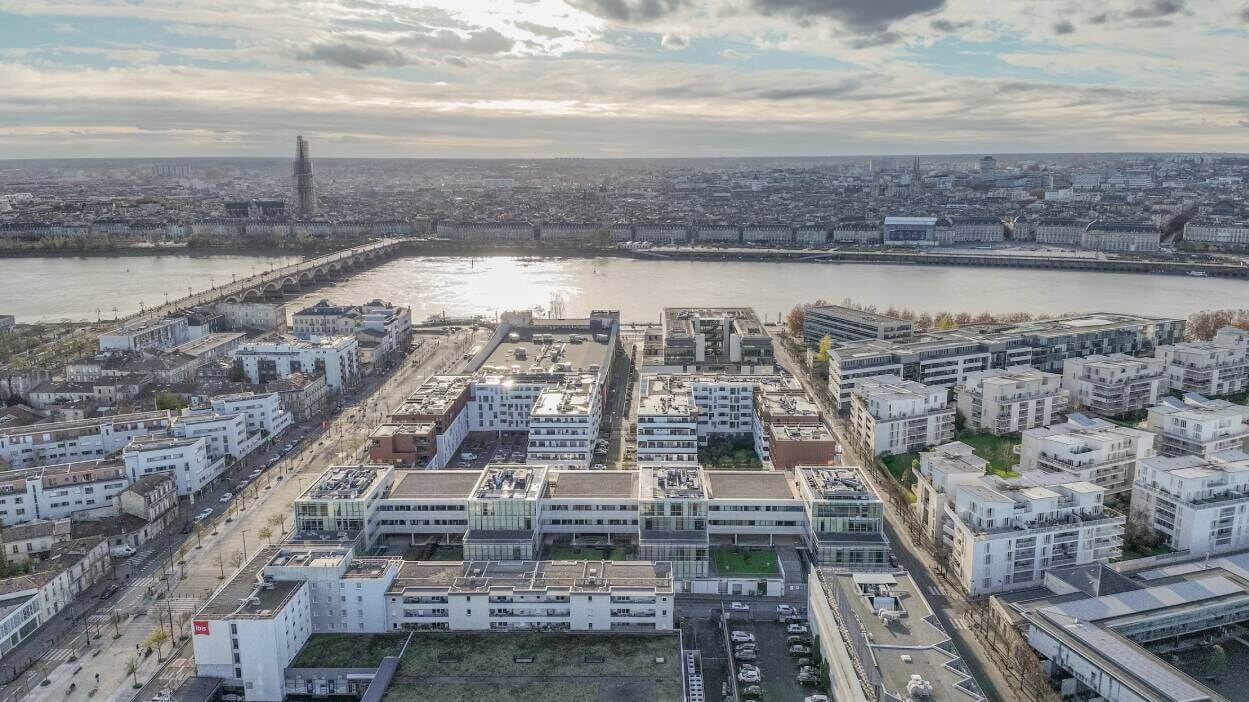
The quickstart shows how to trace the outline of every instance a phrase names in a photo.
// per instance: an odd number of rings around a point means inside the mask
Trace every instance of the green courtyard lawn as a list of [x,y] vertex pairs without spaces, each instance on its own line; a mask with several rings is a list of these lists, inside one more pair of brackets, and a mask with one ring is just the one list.
[[909,452],[903,454],[884,456],[880,459],[894,479],[905,486],[909,486],[915,481],[911,474],[911,469],[914,464],[920,458],[917,452]]
[[383,699],[387,702],[591,702],[602,700],[680,702],[684,693],[677,635],[554,632],[546,633],[529,632],[447,633],[417,632],[403,657],[395,678]]
[[1018,466],[1018,457],[1014,452],[1014,447],[1021,443],[1021,438],[1017,435],[1012,435],[1001,437],[991,434],[965,431],[955,438],[972,447],[975,454],[989,462],[987,472],[1004,477],[1016,477],[1020,474],[1013,469]]
[[725,435],[712,435],[708,440],[706,445],[698,450],[698,462],[706,469],[733,470],[762,470],[762,463],[755,450],[753,438],[749,436]]
[[292,662],[291,667],[298,668],[334,668],[338,667],[365,668],[377,667],[384,657],[399,655],[407,635],[406,634],[313,634]]
[[777,556],[774,551],[751,550],[743,547],[717,547],[712,549],[715,571],[717,575],[727,577],[755,576],[760,577],[778,576],[780,572]]
[[612,547],[604,546],[592,546],[576,547],[565,544],[554,544],[546,547],[544,558],[548,560],[569,560],[573,561],[588,560],[600,560],[623,561],[636,560],[636,556],[630,549],[617,546]]

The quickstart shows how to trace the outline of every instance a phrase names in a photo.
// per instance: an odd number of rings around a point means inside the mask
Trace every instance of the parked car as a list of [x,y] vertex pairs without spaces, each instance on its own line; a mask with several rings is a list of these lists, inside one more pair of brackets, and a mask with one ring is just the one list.
[[738,681],[746,683],[757,683],[761,681],[761,677],[757,670],[753,671],[743,670],[738,673]]
[[472,461],[476,460],[477,456],[475,453],[467,452],[461,453],[461,458],[466,461]]
[[734,601],[729,603],[729,609],[733,611],[749,611],[749,607],[745,603],[739,602]]
[[809,645],[811,640],[808,637],[799,635],[792,635],[787,637],[787,645],[796,645],[794,644]]
[[784,616],[779,618],[780,622],[787,625],[792,624],[804,624],[806,619],[801,616],[795,614],[790,616]]
[[136,551],[133,546],[123,544],[111,547],[110,554],[114,557],[127,557],[133,555]]
[[735,659],[740,662],[748,662],[757,660],[757,653],[752,650],[745,650],[743,651],[739,651],[734,654]]
[[796,615],[796,610],[791,606],[787,604],[779,604],[776,607],[777,616],[781,618],[786,617],[790,617]]
[[813,668],[809,668],[801,671],[796,676],[797,682],[803,685],[814,686],[820,684],[820,675],[818,671]]
[[802,656],[808,656],[811,652],[811,648],[808,646],[798,644],[794,645],[791,645],[788,650],[790,655],[795,657]]
[[796,661],[796,665],[800,668],[805,667],[809,667],[813,666],[813,660],[809,658],[798,658]]
[[200,521],[212,515],[214,508],[208,507],[198,513],[196,517],[196,521]]
[[734,645],[734,650],[738,650],[749,649],[753,650],[757,648],[757,644],[753,642],[746,642],[742,643],[738,643]]
[[742,631],[732,631],[730,635],[730,640],[735,643],[740,643],[755,642],[756,640],[755,636],[750,633]]
[[117,583],[112,583],[101,592],[98,599],[107,600],[117,593],[120,587]]
[[221,503],[227,503],[233,498],[234,494],[231,492],[225,492],[218,501]]
[[792,635],[793,634],[806,634],[810,631],[808,629],[805,625],[799,624],[791,624],[787,626],[787,633]]
[[752,698],[759,698],[762,694],[762,688],[758,685],[748,685],[740,689],[740,692],[743,697]]
[[829,697],[825,695],[821,694],[817,694],[804,697],[804,702],[831,702]]
[[193,523],[190,521],[186,521],[183,525],[179,533],[186,534],[190,533],[193,529]]

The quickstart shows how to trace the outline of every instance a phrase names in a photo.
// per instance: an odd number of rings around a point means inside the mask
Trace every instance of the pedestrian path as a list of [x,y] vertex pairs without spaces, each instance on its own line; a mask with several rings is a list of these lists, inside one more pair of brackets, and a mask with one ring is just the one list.
[[45,654],[40,656],[40,660],[52,662],[59,662],[66,661],[75,654],[75,649],[67,648],[55,648],[50,650]]

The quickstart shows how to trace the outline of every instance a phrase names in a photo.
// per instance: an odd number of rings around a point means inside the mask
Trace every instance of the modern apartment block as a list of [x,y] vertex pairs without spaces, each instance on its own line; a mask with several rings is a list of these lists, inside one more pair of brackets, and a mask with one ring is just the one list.
[[912,322],[877,313],[864,311],[836,305],[806,307],[804,312],[803,335],[808,344],[817,345],[826,335],[836,342],[867,340],[904,340],[910,338],[914,332]]
[[234,361],[242,370],[248,381],[255,384],[266,383],[283,379],[295,373],[321,373],[325,375],[327,387],[334,393],[340,393],[355,386],[359,379],[361,369],[359,343],[355,337],[319,337],[314,340],[284,337],[274,341],[255,342],[241,345],[234,353]]
[[1188,342],[1158,347],[1155,351],[1155,356],[1164,361],[1169,389],[1173,391],[1198,393],[1210,397],[1238,394],[1249,388],[1249,332],[1229,327],[1223,329],[1210,341]]
[[665,563],[591,561],[455,562],[416,562],[393,557],[356,557],[353,550],[342,546],[265,546],[194,615],[192,640],[198,675],[223,679],[246,690],[247,699],[275,702],[292,693],[307,693],[297,680],[286,678],[287,669],[312,633],[379,633],[399,631],[592,631],[613,632],[670,631],[673,627],[673,581]]
[[920,472],[917,478],[915,508],[928,529],[928,536],[949,549],[949,561],[966,593],[975,596],[1035,586],[1042,582],[1045,571],[1053,568],[1112,560],[1120,555],[1125,517],[1103,506],[1106,489],[1085,481],[1070,481],[1065,475],[1034,471],[1010,479],[985,474],[968,446],[956,442],[922,454]]
[[1071,407],[1106,416],[1116,416],[1143,410],[1157,402],[1166,389],[1166,376],[1162,359],[1133,357],[1120,353],[1108,355],[1097,355],[1066,360],[1063,370],[1063,386],[1069,396]]
[[697,466],[698,447],[714,435],[751,437],[757,454],[766,465],[784,470],[799,464],[830,463],[835,453],[835,441],[823,422],[821,413],[796,380],[787,376],[774,375],[643,373],[639,381],[639,407],[637,419],[638,465]]
[[967,425],[1000,436],[1051,424],[1056,414],[1066,409],[1068,399],[1060,375],[1037,370],[1026,365],[971,373],[955,389],[957,409],[967,421]]
[[661,322],[663,338],[662,360],[657,363],[647,361],[648,365],[662,365],[665,369],[688,372],[707,371],[773,372],[774,357],[771,338],[751,308],[664,308]]
[[955,410],[949,403],[949,388],[937,386],[928,386],[891,375],[883,375],[858,381],[852,395],[850,418],[850,438],[864,453],[872,456],[895,455],[917,450],[944,443],[954,437]]
[[102,351],[138,351],[148,349],[170,349],[191,340],[187,319],[179,317],[172,317],[163,319],[128,323],[107,331],[99,336],[99,346]]
[[1187,393],[1181,398],[1167,397],[1159,404],[1149,408],[1145,427],[1157,435],[1156,447],[1161,456],[1193,455],[1207,457],[1218,452],[1234,449],[1243,449],[1249,446],[1249,407],[1217,399],[1212,400],[1195,393]]
[[180,438],[161,434],[134,439],[123,451],[123,458],[128,479],[133,483],[148,475],[167,474],[174,477],[178,495],[190,496],[193,500],[198,497],[203,488],[219,477],[226,467],[226,460],[224,456],[211,457],[208,450],[209,438],[205,436]]
[[1106,489],[1108,496],[1131,492],[1139,461],[1154,455],[1154,435],[1149,431],[1121,426],[1100,418],[1092,418],[1077,412],[1069,415],[1066,423],[1025,430],[1022,435],[1019,470],[1023,472],[1038,470],[1065,474],[1070,480],[1090,482]]
[[1165,537],[1168,546],[1196,555],[1249,547],[1249,513],[1245,508],[1249,503],[1249,455],[1239,449],[1216,452],[1208,455],[1158,456],[1142,460],[1133,486],[1131,508],[1143,513],[1148,524]]
[[1062,372],[1066,360],[1100,354],[1152,354],[1154,347],[1183,341],[1185,321],[1177,319],[1159,319],[1120,314],[1099,313],[1068,318],[1003,325],[985,325],[918,335],[907,341],[862,341],[836,345],[830,352],[829,377],[830,391],[838,398],[842,411],[849,410],[850,393],[857,379],[875,375],[890,374],[925,384],[953,386],[964,381],[967,374],[988,369],[1026,365],[1048,372]]
[[[710,549],[718,545],[791,543],[806,545],[822,563],[853,569],[883,568],[887,562],[888,544],[883,531],[883,505],[852,466],[800,466],[791,471],[709,471],[696,467],[658,467],[624,471],[553,470],[543,466],[492,464],[481,470],[400,471],[381,465],[337,466],[328,470],[295,501],[295,539],[302,542],[316,541],[349,544],[363,550],[389,543],[401,548],[427,542],[461,545],[468,560],[533,560],[545,546],[556,541],[612,543],[633,548],[640,559],[672,562],[672,574],[685,591],[716,591],[719,582],[710,565]],[[753,591],[760,579],[753,579],[734,595]]]
[[0,460],[10,468],[22,468],[104,458],[115,455],[134,438],[167,430],[173,420],[169,411],[161,411],[124,414],[63,422],[45,423],[4,430],[0,428]]

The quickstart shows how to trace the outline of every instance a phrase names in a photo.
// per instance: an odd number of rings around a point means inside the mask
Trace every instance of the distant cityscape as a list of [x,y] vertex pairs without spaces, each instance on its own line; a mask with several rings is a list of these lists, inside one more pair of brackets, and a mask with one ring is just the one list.
[[471,242],[796,247],[1031,246],[1152,255],[1176,250],[1235,251],[1249,247],[1249,213],[1245,200],[1249,157],[1206,154],[830,158],[824,159],[444,161],[326,159],[319,162],[314,176],[309,141],[298,137],[294,168],[279,161],[198,159],[180,163],[130,161],[76,162],[11,162],[0,168],[0,238],[16,242],[102,237],[119,242],[242,242],[333,241],[385,236],[419,237]]

